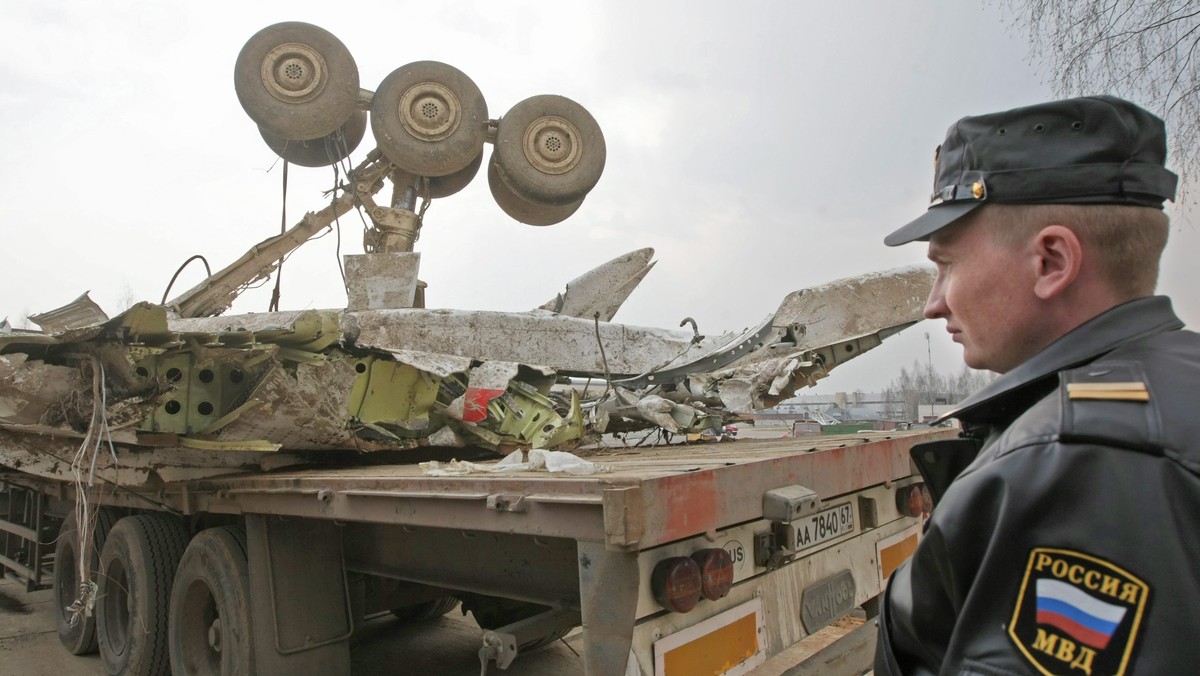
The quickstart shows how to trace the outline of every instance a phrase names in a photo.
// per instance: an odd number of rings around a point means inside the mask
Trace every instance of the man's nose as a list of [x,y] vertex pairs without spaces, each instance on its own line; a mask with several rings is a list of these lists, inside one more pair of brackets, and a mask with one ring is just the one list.
[[944,295],[941,290],[940,280],[935,283],[923,309],[923,316],[927,319],[935,319],[942,318],[948,315],[948,308],[946,305]]

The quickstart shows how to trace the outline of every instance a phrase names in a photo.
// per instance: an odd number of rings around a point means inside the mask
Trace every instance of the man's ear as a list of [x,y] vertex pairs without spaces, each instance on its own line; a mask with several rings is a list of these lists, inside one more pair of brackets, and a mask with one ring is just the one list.
[[1034,292],[1041,300],[1049,300],[1059,296],[1070,287],[1079,275],[1083,264],[1083,248],[1076,234],[1067,227],[1060,225],[1050,225],[1038,232],[1034,240],[1034,252],[1036,269]]

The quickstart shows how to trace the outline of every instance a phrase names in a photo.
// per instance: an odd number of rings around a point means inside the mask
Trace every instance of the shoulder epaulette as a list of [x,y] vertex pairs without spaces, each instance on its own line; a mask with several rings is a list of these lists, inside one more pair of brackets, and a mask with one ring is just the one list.
[[1145,382],[1067,382],[1067,392],[1069,400],[1099,400],[1138,401],[1145,402],[1149,401],[1149,394]]
[[1152,399],[1152,389],[1140,363],[1135,361],[1100,361],[1078,368],[1061,372],[1059,392],[1061,409],[1060,436],[1064,442],[1094,443],[1133,449],[1145,452],[1161,452],[1163,439],[1159,413]]

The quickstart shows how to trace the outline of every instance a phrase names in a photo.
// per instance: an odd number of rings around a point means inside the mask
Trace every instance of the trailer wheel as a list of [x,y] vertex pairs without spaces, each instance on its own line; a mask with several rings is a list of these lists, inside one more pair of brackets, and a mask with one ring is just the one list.
[[163,676],[170,673],[167,640],[168,609],[172,584],[177,566],[187,544],[188,534],[181,520],[168,514],[148,513],[122,518],[111,530],[100,556],[100,574],[96,618],[101,660],[107,673],[135,676]]
[[402,622],[413,622],[431,620],[443,616],[458,607],[459,603],[457,598],[450,596],[445,596],[433,600],[393,609],[391,610],[391,614]]
[[[82,655],[96,652],[98,646],[96,637],[94,612],[75,614],[67,609],[79,598],[79,530],[74,510],[62,522],[55,547],[55,562],[53,582],[54,596],[57,607],[55,615],[59,638],[68,651],[75,655]],[[117,519],[115,512],[109,508],[99,507],[96,511],[95,526],[87,559],[88,568],[93,573],[92,582],[97,581],[99,566],[99,556],[109,532]]]
[[174,676],[250,676],[254,671],[249,606],[250,602],[245,529],[239,526],[206,529],[198,534],[188,546],[179,565],[171,595],[169,633],[170,657]]

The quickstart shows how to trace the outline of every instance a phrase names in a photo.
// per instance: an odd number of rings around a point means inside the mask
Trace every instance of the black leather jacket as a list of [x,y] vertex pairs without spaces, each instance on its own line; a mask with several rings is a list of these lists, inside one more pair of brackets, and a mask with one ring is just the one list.
[[876,674],[1197,674],[1200,666],[1200,335],[1184,329],[1166,297],[1148,297],[1125,303],[1078,327],[1014,370],[1002,376],[950,414],[964,423],[964,440],[918,446],[912,453],[939,500],[914,556],[892,576],[882,605]]

